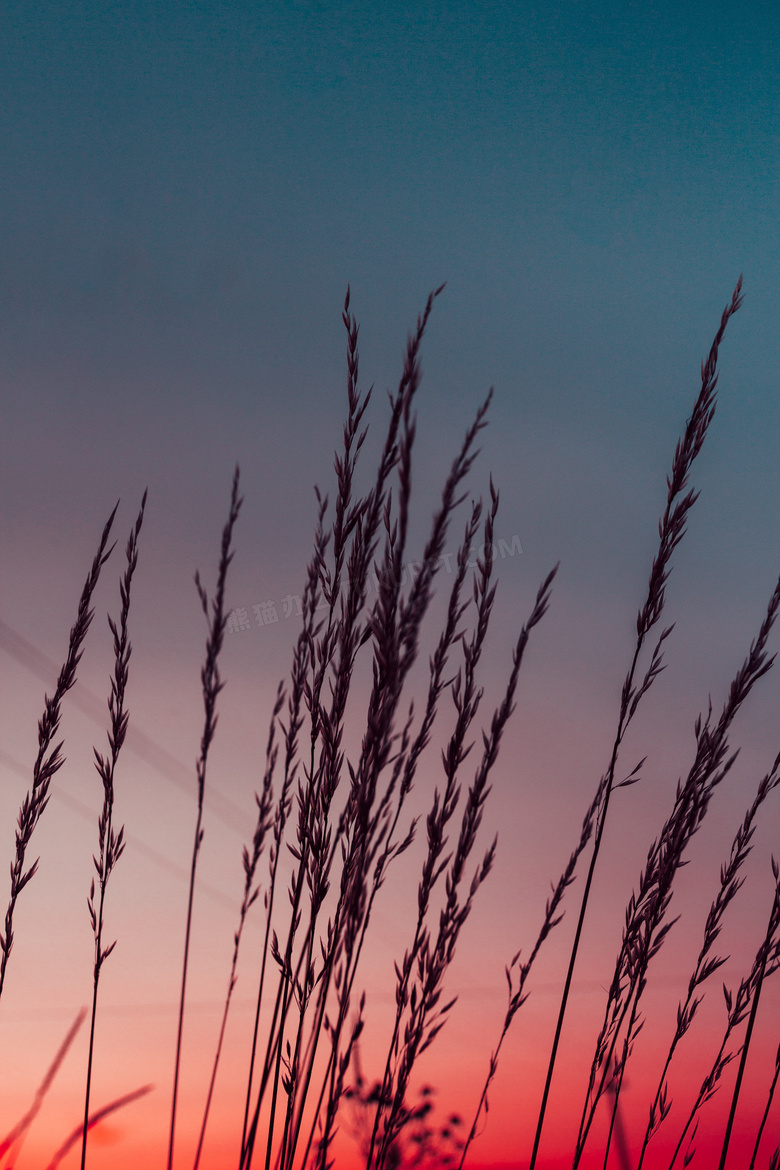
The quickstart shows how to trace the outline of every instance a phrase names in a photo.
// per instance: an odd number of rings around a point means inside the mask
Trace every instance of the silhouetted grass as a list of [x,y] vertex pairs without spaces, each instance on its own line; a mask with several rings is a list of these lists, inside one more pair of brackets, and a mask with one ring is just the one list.
[[[338,1127],[352,1127],[367,1170],[466,1163],[484,1115],[505,1037],[529,995],[528,979],[541,948],[562,917],[565,896],[588,849],[590,853],[530,1159],[535,1166],[573,976],[613,791],[641,782],[642,763],[620,779],[620,748],[642,701],[664,668],[663,652],[673,627],[661,625],[672,562],[698,496],[688,479],[715,415],[718,351],[730,318],[741,304],[741,281],[726,308],[702,373],[699,393],[672,462],[658,545],[622,691],[608,766],[587,809],[566,868],[551,891],[535,943],[524,961],[519,950],[507,963],[508,1006],[481,1088],[475,1085],[473,1122],[463,1138],[455,1116],[437,1131],[430,1122],[432,1092],[413,1104],[413,1075],[456,1004],[447,994],[448,973],[475,901],[494,864],[496,842],[479,847],[481,823],[529,640],[549,608],[557,566],[542,581],[525,622],[509,634],[503,697],[483,719],[482,659],[497,596],[492,549],[500,495],[490,480],[490,506],[471,501],[419,714],[410,698],[410,680],[430,614],[447,535],[465,498],[491,395],[480,405],[449,470],[416,576],[402,586],[413,503],[412,476],[421,347],[438,289],[430,297],[409,340],[371,487],[362,496],[355,488],[369,398],[359,388],[358,327],[346,297],[343,315],[347,338],[347,420],[337,458],[334,505],[319,491],[313,553],[306,572],[301,619],[288,682],[280,682],[272,711],[253,835],[242,853],[244,880],[224,1003],[194,1162],[200,1166],[245,925],[262,890],[263,937],[253,1029],[246,1039],[246,1092],[236,1104],[236,1167],[329,1170]],[[693,760],[649,852],[636,891],[632,893],[588,1078],[572,1166],[582,1160],[599,1101],[610,1095],[611,1122],[601,1155],[606,1169],[614,1132],[621,1164],[628,1165],[619,1112],[622,1081],[643,1021],[640,1008],[653,961],[672,929],[669,913],[677,877],[717,789],[735,761],[729,738],[734,717],[772,664],[767,647],[780,604],[780,580],[717,720],[710,709],[696,721]],[[405,810],[437,721],[442,725],[441,780],[427,800],[425,847],[407,949],[395,964],[393,1020],[383,1062],[369,1090],[360,1065],[360,1040],[368,1019],[359,977],[377,898],[419,831]],[[143,506],[128,544],[119,625],[111,623],[116,658],[109,702],[111,758],[96,756],[105,798],[99,820],[98,904],[93,883],[89,905],[95,941],[93,1002],[84,1120],[52,1159],[55,1167],[80,1138],[84,1170],[89,1126],[148,1091],[147,1085],[90,1114],[90,1085],[100,968],[113,947],[102,942],[105,883],[124,846],[112,825],[114,772],[127,728],[128,618]],[[173,1168],[197,861],[202,841],[207,762],[217,729],[217,706],[225,684],[220,667],[228,618],[228,578],[241,502],[236,468],[211,603],[196,573],[196,587],[208,628],[202,682],[204,725],[193,785],[197,800],[186,921],[167,1162]],[[712,953],[726,913],[740,892],[757,819],[780,778],[778,755],[738,828],[703,930],[703,940],[650,1107],[638,1168],[651,1156],[653,1138],[672,1113],[669,1074],[677,1049],[693,1025],[709,979],[726,960]],[[0,971],[0,994],[13,940],[13,910],[37,863],[26,869],[26,852],[61,760],[61,744],[52,749],[63,698],[73,684],[113,518],[112,512],[87,581],[53,699],[45,701],[32,787],[20,811]],[[735,994],[725,989],[727,1019],[722,1042],[709,1065],[672,1159],[689,1163],[699,1115],[733,1061],[740,1057],[721,1160],[723,1168],[763,984],[780,965],[780,887],[774,862],[775,891],[765,937]],[[349,755],[345,745],[358,659],[372,662],[359,750]],[[0,1158],[19,1146],[73,1039],[72,1029],[27,1114],[0,1147]],[[279,897],[281,851],[293,858],[286,899]],[[777,1063],[750,1166],[755,1166],[777,1079]],[[267,849],[268,875],[258,872]]]

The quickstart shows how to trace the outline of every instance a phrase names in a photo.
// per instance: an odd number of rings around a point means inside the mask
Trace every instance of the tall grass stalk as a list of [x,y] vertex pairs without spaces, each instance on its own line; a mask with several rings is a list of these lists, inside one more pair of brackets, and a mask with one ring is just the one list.
[[[315,981],[313,950],[319,910],[330,883],[330,869],[349,819],[342,816],[335,839],[328,817],[343,771],[342,737],[345,710],[356,654],[380,628],[381,612],[392,621],[392,599],[400,587],[403,543],[408,517],[410,460],[414,429],[410,406],[419,384],[419,350],[437,291],[431,295],[409,341],[399,390],[391,400],[390,422],[373,489],[354,505],[351,499],[352,473],[365,433],[356,438],[365,405],[357,391],[357,327],[345,301],[344,320],[348,335],[348,423],[345,429],[345,455],[336,463],[339,492],[334,526],[327,535],[322,528],[325,511],[322,501],[315,547],[316,589],[321,587],[328,615],[312,630],[303,695],[310,722],[310,752],[304,782],[298,785],[297,845],[289,846],[298,865],[290,885],[291,919],[283,956],[276,941],[272,950],[280,975],[263,1075],[242,1164],[251,1165],[255,1134],[264,1092],[271,1077],[271,1115],[266,1145],[266,1166],[270,1161],[282,1066],[284,1031],[294,992],[299,1006],[295,1052],[289,1051],[290,1066],[284,1077],[288,1102],[297,1084],[304,1023]],[[374,751],[380,741],[380,770],[388,758],[394,702],[389,690],[381,692],[384,718],[376,712],[377,698],[369,700],[376,710],[370,720],[368,742]],[[382,522],[386,528],[385,575],[370,622],[361,617],[367,595],[368,577]],[[399,509],[402,538],[391,524],[387,480],[396,466],[400,469]],[[308,924],[294,969],[293,955],[304,883],[308,884],[311,900]],[[338,914],[321,968],[329,974],[334,966],[333,957],[341,943],[342,916]],[[346,595],[336,610],[343,564],[349,565]],[[320,699],[332,663],[331,702],[327,708]],[[286,1109],[284,1147],[288,1146],[295,1106]],[[324,554],[333,536],[333,570],[327,568]],[[396,648],[388,642],[381,650],[391,662]],[[312,1051],[316,1051],[319,1029],[312,1032]],[[361,788],[352,774],[352,797]],[[309,590],[309,605],[316,604],[316,592]]]
[[[353,983],[374,900],[385,879],[387,868],[411,843],[414,824],[401,842],[395,835],[402,808],[413,783],[419,757],[429,738],[442,688],[442,675],[463,609],[460,605],[460,595],[471,541],[476,530],[479,513],[478,505],[473,511],[458,558],[459,566],[451,592],[445,628],[430,667],[431,673],[425,710],[419,731],[412,741],[407,738],[409,723],[404,729],[401,750],[397,756],[392,780],[385,793],[373,825],[379,827],[385,814],[393,818],[380,846],[372,878],[365,860],[355,868],[359,878],[353,887],[352,922],[348,924],[345,963],[346,972],[339,995],[338,1020],[332,1036],[333,1051],[329,1065],[330,1079],[330,1095],[328,1099],[328,1115],[332,1124],[337,1103],[335,1050],[346,1018]],[[458,486],[471,464],[471,446],[483,423],[486,401],[466,437],[461,453],[454,465],[443,493],[442,504],[425,551],[423,565],[436,563],[443,547],[443,536]],[[327,1125],[320,1143],[321,1150],[327,1148],[329,1131]],[[409,604],[410,612],[416,603],[413,589]],[[349,1061],[346,1053],[342,1059],[345,1071]],[[424,566],[415,586],[424,580]],[[354,867],[348,866],[346,872],[351,872]],[[395,808],[389,803],[395,798]],[[361,840],[360,849],[366,849]]]
[[202,818],[208,755],[217,725],[216,702],[224,683],[220,676],[218,665],[228,616],[225,610],[225,591],[228,568],[233,558],[232,544],[233,530],[243,502],[239,496],[239,470],[236,466],[233,478],[228,519],[223,530],[216,589],[209,612],[209,598],[196,571],[195,584],[208,628],[205,662],[201,672],[201,678],[205,717],[199,757],[196,767],[198,805],[191,864],[175,1058],[167,1167],[172,1170],[173,1161],[180,1062],[195,878],[199,852],[203,837]]
[[104,947],[103,938],[105,893],[109,876],[124,850],[123,827],[116,833],[113,827],[114,779],[117,761],[126,736],[129,714],[125,708],[125,702],[131,646],[128,637],[128,622],[132,579],[137,565],[137,544],[142,525],[147,495],[145,491],[137,519],[126,546],[127,567],[120,583],[121,604],[119,626],[108,616],[108,621],[113,639],[115,662],[108,703],[111,726],[108,735],[110,757],[105,757],[94,749],[95,764],[103,786],[103,806],[99,821],[99,858],[93,858],[99,885],[99,903],[95,910],[95,884],[93,879],[88,900],[88,907],[94,938],[93,988],[85,1096],[83,1135],[81,1157],[81,1170],[85,1170],[86,1162],[90,1098],[99,979],[103,964],[115,947],[116,941]]
[[775,1055],[775,1067],[772,1079],[767,1096],[767,1101],[757,1133],[750,1164],[749,1170],[754,1170],[763,1135],[771,1108],[778,1081],[780,1077],[780,1044]]
[[18,1160],[20,1149],[25,1136],[39,1112],[41,1107],[68,1052],[87,1015],[86,1008],[81,1008],[70,1027],[35,1094],[31,1105],[20,1120],[0,1143],[0,1159],[10,1158],[7,1165],[11,1164],[10,1159]]
[[[755,997],[760,990],[766,977],[775,973],[780,965],[780,882],[778,878],[777,865],[773,858],[772,864],[775,881],[775,892],[765,937],[757,951],[749,974],[742,979],[735,994],[723,984],[723,991],[727,1012],[727,1019],[722,1040],[709,1070],[702,1083],[669,1163],[669,1170],[673,1169],[686,1137],[691,1133],[688,1152],[684,1157],[684,1165],[688,1164],[698,1122],[697,1118],[702,1106],[714,1096],[718,1089],[725,1070],[738,1054],[728,1048],[733,1032],[749,1017],[754,1018],[754,1009],[757,1005]],[[727,1128],[726,1139],[731,1130]],[[732,1100],[732,1109],[737,1107]],[[738,1096],[739,1081],[736,1087]]]
[[[298,737],[304,723],[303,702],[317,599],[319,595],[317,551],[310,564],[302,602],[303,626],[294,650],[290,692],[287,705],[287,723],[282,725],[285,744],[284,778],[274,817],[271,846],[269,852],[269,881],[264,895],[265,925],[247,1084],[239,1161],[242,1168],[251,1158],[259,1117],[264,1081],[259,1094],[257,1107],[250,1126],[249,1122],[259,1029],[259,1025],[270,945],[278,867],[287,822],[292,806],[292,790],[298,774]],[[319,548],[324,537],[323,530],[324,509],[321,501],[314,550]]]
[[765,938],[756,960],[757,970],[752,993],[752,1002],[745,1037],[741,1048],[740,1061],[733,1091],[729,1114],[719,1164],[719,1170],[725,1170],[725,1166],[738,1103],[762,989],[765,979],[776,971],[780,963],[780,868],[773,857],[772,866],[775,883],[774,897]]
[[[322,1136],[319,1143],[320,1151],[327,1149],[329,1133],[334,1125],[337,1108],[343,1089],[343,1078],[347,1068],[346,1056],[351,1055],[359,1034],[355,1025],[346,1054],[337,1062],[339,1041],[344,1027],[358,965],[375,900],[383,884],[389,864],[404,852],[412,842],[416,821],[401,840],[396,833],[406,798],[412,787],[418,761],[429,740],[440,697],[447,684],[444,673],[453,644],[460,635],[459,623],[468,606],[461,599],[473,539],[478,529],[481,504],[473,504],[472,513],[457,558],[457,567],[450,593],[445,625],[430,663],[430,676],[424,713],[419,730],[403,762],[403,772],[392,822],[374,869],[366,910],[347,976],[342,981],[337,1020],[331,1031],[331,1045],[315,1116],[319,1115],[327,1091],[327,1104]],[[312,1124],[304,1157],[307,1163],[315,1129]]]
[[[322,1028],[330,1033],[330,1050],[318,1100],[326,1115],[318,1142],[320,1157],[326,1152],[356,1029],[339,1054],[355,974],[374,899],[390,863],[410,844],[413,829],[400,839],[395,836],[401,809],[411,787],[419,755],[428,742],[449,647],[462,611],[457,600],[451,603],[449,628],[434,665],[427,706],[419,732],[412,737],[411,712],[397,734],[394,725],[405,680],[416,657],[419,632],[432,595],[432,585],[453,510],[461,502],[458,492],[473,463],[475,438],[483,426],[488,403],[483,404],[451,469],[423,556],[422,567],[406,599],[400,589],[411,493],[411,457],[416,425],[410,408],[419,383],[418,352],[434,298],[432,294],[410,340],[399,389],[391,401],[390,423],[374,487],[359,503],[351,505],[351,444],[357,428],[354,419],[361,407],[356,388],[357,328],[345,305],[345,323],[348,333],[349,419],[345,432],[345,454],[336,461],[339,490],[334,527],[326,536],[322,532],[322,509],[316,544],[321,548],[319,579],[328,614],[311,637],[317,651],[308,655],[311,668],[305,697],[311,728],[310,757],[304,784],[299,784],[297,843],[291,847],[298,868],[290,883],[291,921],[284,956],[278,941],[272,948],[280,978],[260,1090],[242,1158],[249,1166],[264,1087],[271,1084],[270,1118],[265,1161],[269,1166],[280,1085],[286,1098],[280,1156],[283,1167],[291,1167],[300,1136]],[[334,833],[329,823],[330,810],[345,763],[340,748],[346,702],[355,658],[361,647],[371,643],[374,651],[374,684],[369,698],[366,731],[358,763],[350,767],[351,787]],[[314,953],[318,916],[339,848],[343,858],[336,911],[322,940],[322,964],[315,968]],[[363,618],[369,570],[381,522],[386,532],[376,601],[367,619]],[[348,556],[348,581],[338,617],[335,608],[347,527],[355,531]],[[295,961],[293,949],[305,876],[310,895],[307,925]],[[397,515],[392,517],[386,480],[396,466],[399,478]],[[298,1019],[284,1049],[285,1021],[294,1000]],[[331,985],[336,995],[336,1021],[330,1023],[324,1014]],[[327,668],[333,662],[328,707],[320,701]],[[332,539],[331,568],[325,565],[324,551]],[[390,778],[382,791],[380,776],[387,767]],[[344,516],[354,517],[349,527],[341,521]],[[310,1149],[314,1134],[310,1131],[306,1149]],[[461,588],[466,564],[457,581]]]
[[241,940],[247,915],[259,894],[259,887],[255,886],[255,876],[270,826],[273,801],[273,777],[278,755],[278,748],[276,744],[276,730],[277,720],[285,698],[284,686],[280,683],[271,719],[271,723],[266,751],[266,765],[260,794],[255,794],[258,812],[251,853],[244,847],[242,857],[244,873],[244,890],[239,915],[239,922],[234,937],[234,944],[227,992],[221,1022],[218,1040],[195,1158],[194,1170],[199,1166],[231,1001],[236,981],[236,971]]
[[[671,569],[673,553],[685,534],[689,514],[699,494],[692,489],[685,492],[693,463],[701,450],[715,411],[718,351],[730,318],[742,304],[740,276],[728,306],[723,311],[720,325],[701,373],[701,387],[682,439],[678,441],[667,483],[668,491],[666,507],[659,524],[659,547],[651,569],[646,600],[637,617],[637,636],[632,661],[622,689],[617,727],[608,768],[598,787],[601,791],[593,849],[585,883],[553,1040],[537,1123],[529,1170],[534,1170],[538,1155],[552,1080],[594,874],[600,851],[611,797],[614,788],[618,756],[626,731],[641,701],[663,668],[663,644],[672,631],[672,627],[665,628],[658,638],[642,681],[637,685],[635,680],[640,656],[647,638],[662,617],[666,598],[666,586]],[[631,782],[637,778],[632,772]]]
[[648,1121],[637,1167],[641,1170],[649,1144],[671,1110],[672,1102],[668,1090],[668,1072],[678,1046],[691,1027],[704,996],[701,990],[706,982],[723,966],[728,957],[713,956],[711,952],[721,932],[725,912],[737,895],[745,880],[740,874],[752,848],[757,816],[765,800],[780,782],[780,754],[771,769],[761,780],[754,799],[735,835],[727,862],[721,866],[719,888],[706,919],[703,940],[694,971],[689,980],[686,999],[678,1005],[676,1027],[650,1108]]
[[[615,1084],[614,1101],[618,1102],[624,1071],[640,1026],[639,1004],[646,986],[648,965],[661,947],[673,923],[664,923],[673,894],[673,884],[688,846],[706,816],[714,789],[722,782],[734,764],[738,752],[731,754],[728,737],[732,722],[757,681],[771,669],[775,657],[767,657],[766,646],[780,607],[780,582],[779,578],[758,634],[732,683],[720,717],[713,727],[711,706],[704,720],[700,715],[695,724],[696,750],[694,760],[684,784],[678,784],[674,807],[658,838],[652,843],[637,894],[632,894],[627,910],[623,939],[607,1001],[603,1025],[596,1044],[575,1155],[575,1167],[579,1163],[599,1099],[612,1078]],[[624,1037],[621,1056],[614,1058],[621,1029]],[[605,1148],[605,1161],[610,1147],[609,1136]]]
[[117,502],[104,527],[99,545],[81,595],[76,620],[71,629],[66,660],[60,672],[52,698],[45,697],[43,714],[38,724],[38,752],[33,771],[33,784],[20,809],[15,837],[15,858],[11,866],[11,891],[4,926],[4,933],[0,933],[0,997],[4,988],[6,971],[13,944],[13,917],[19,895],[37,871],[38,859],[25,871],[26,851],[34,831],[48,803],[51,779],[63,764],[62,741],[51,750],[51,744],[59,729],[62,699],[75,683],[77,668],[83,652],[82,647],[93,618],[94,611],[90,607],[93,594],[98,582],[102,567],[109,558],[114,547],[106,548],[117,509]]
[[487,1075],[482,1088],[472,1124],[464,1145],[459,1163],[459,1170],[463,1168],[470,1147],[476,1135],[481,1114],[488,1111],[488,1093],[498,1068],[498,1061],[502,1046],[517,1013],[526,1001],[529,993],[525,989],[534,963],[545,941],[554,928],[562,921],[563,913],[560,908],[567,888],[573,883],[579,858],[590,840],[603,791],[602,783],[586,813],[582,825],[580,839],[546,904],[542,925],[529,957],[524,963],[520,963],[521,952],[517,952],[505,969],[508,991],[508,1004],[501,1031],[495,1048],[490,1057]]
[[[153,1085],[145,1085],[115,1099],[99,1109],[92,1112],[87,1121],[87,1128],[92,1129],[107,1117],[142,1098],[152,1091]],[[69,1153],[83,1138],[83,1124],[79,1124],[69,1135],[46,1166],[46,1170],[55,1170]]]

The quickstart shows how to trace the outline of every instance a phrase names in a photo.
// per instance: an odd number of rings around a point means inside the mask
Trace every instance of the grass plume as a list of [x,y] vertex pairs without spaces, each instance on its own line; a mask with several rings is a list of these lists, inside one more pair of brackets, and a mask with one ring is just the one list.
[[537,1123],[529,1170],[534,1170],[538,1156],[549,1094],[594,874],[599,855],[615,780],[619,751],[629,725],[635,716],[640,703],[663,668],[663,645],[673,628],[667,626],[658,637],[643,677],[637,682],[639,659],[647,638],[661,620],[666,600],[666,587],[672,566],[672,556],[685,534],[689,514],[699,493],[687,487],[692,466],[702,447],[715,412],[718,353],[730,318],[740,307],[742,300],[740,276],[728,306],[723,310],[720,325],[701,371],[701,386],[682,438],[678,441],[667,481],[667,502],[659,524],[659,546],[651,568],[645,602],[637,617],[635,646],[632,661],[623,685],[616,731],[608,767],[597,788],[598,806],[594,843],[581,901],[577,925],[562,996]]
[[233,478],[228,519],[223,530],[216,588],[210,611],[208,596],[196,571],[195,584],[208,628],[205,660],[201,675],[205,719],[199,756],[196,767],[198,805],[192,854],[179,1009],[168,1150],[168,1170],[172,1170],[173,1158],[181,1051],[194,889],[197,861],[203,837],[202,818],[208,755],[215,734],[217,721],[216,704],[218,696],[224,685],[219,672],[219,657],[222,649],[227,619],[225,608],[225,590],[228,569],[234,554],[232,548],[233,530],[239,514],[242,501],[239,495],[239,470],[236,466]]
[[113,826],[114,780],[117,761],[126,736],[129,717],[125,704],[131,646],[128,637],[128,622],[132,579],[137,565],[137,544],[142,525],[147,496],[144,492],[138,517],[128,539],[126,550],[127,567],[120,583],[121,610],[118,626],[109,616],[108,621],[113,639],[115,663],[108,703],[111,726],[108,735],[110,755],[106,758],[95,749],[95,764],[102,783],[104,799],[99,822],[99,857],[93,859],[98,879],[99,897],[95,908],[95,884],[93,879],[88,900],[88,907],[94,938],[93,991],[86,1081],[81,1170],[85,1170],[89,1127],[89,1111],[99,979],[103,964],[115,947],[115,941],[105,947],[103,937],[105,896],[108,879],[124,849],[123,826],[116,833]]
[[35,874],[38,860],[25,870],[26,852],[35,829],[48,803],[51,779],[63,765],[62,742],[50,747],[59,729],[62,699],[75,683],[77,668],[83,653],[83,645],[95,611],[89,607],[103,566],[110,556],[114,546],[106,548],[118,505],[114,508],[104,526],[98,548],[80,598],[76,620],[70,631],[66,660],[60,672],[52,699],[45,695],[43,715],[38,723],[38,754],[34,765],[32,786],[21,806],[15,838],[15,857],[11,867],[11,885],[9,902],[5,917],[4,932],[0,934],[0,996],[4,988],[7,967],[14,941],[13,924],[14,912],[19,895]]

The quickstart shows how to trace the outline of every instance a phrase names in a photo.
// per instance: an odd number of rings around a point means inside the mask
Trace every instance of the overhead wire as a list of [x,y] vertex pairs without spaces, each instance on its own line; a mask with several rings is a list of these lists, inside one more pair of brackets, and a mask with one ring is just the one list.
[[[194,769],[190,770],[165,748],[149,736],[131,720],[123,748],[151,766],[166,781],[184,793],[195,803],[197,796]],[[59,670],[58,665],[0,617],[0,648],[16,661],[46,684],[55,683]],[[248,831],[246,814],[230,798],[216,790],[206,789],[205,803],[211,813],[223,824],[244,839]],[[78,680],[69,693],[69,701],[103,729],[106,723],[106,704]]]

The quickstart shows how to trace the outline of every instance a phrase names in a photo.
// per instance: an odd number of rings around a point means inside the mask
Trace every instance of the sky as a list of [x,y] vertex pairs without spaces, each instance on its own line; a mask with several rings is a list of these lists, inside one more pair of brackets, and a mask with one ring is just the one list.
[[[164,1165],[202,717],[199,679],[207,632],[192,577],[197,568],[211,591],[236,462],[244,497],[226,595],[231,613],[196,888],[176,1166],[192,1161],[227,980],[242,886],[241,845],[250,838],[276,684],[288,676],[316,514],[315,484],[331,496],[346,404],[345,292],[360,326],[360,388],[374,387],[357,480],[365,491],[380,448],[408,334],[431,291],[443,283],[423,345],[407,562],[418,561],[449,465],[490,386],[495,390],[467,497],[488,499],[491,476],[501,495],[495,531],[498,590],[481,670],[483,727],[504,694],[515,640],[543,578],[560,561],[549,612],[533,631],[479,836],[479,855],[498,833],[497,860],[466,925],[445,988],[458,1002],[412,1082],[435,1086],[436,1118],[456,1111],[470,1123],[506,1011],[505,964],[534,945],[550,884],[562,872],[609,757],[675,446],[697,395],[701,365],[740,273],[746,297],[721,346],[718,409],[690,482],[701,491],[667,588],[667,662],[625,740],[621,772],[647,756],[641,783],[615,794],[592,893],[542,1148],[545,1170],[566,1166],[630,890],[692,759],[696,714],[721,705],[762,619],[780,569],[778,502],[780,14],[772,2],[386,3],[8,3],[1,14],[0,365],[2,400],[0,635],[0,855],[13,859],[15,819],[30,782],[44,693],[51,694],[101,528],[118,498],[117,548],[102,574],[78,683],[63,705],[64,764],[29,849],[40,868],[19,898],[0,1016],[0,1132],[23,1115],[79,1008],[91,998],[93,943],[86,906],[102,793],[91,753],[105,749],[105,705],[113,656],[105,613],[117,614],[124,541],[149,488],[130,613],[129,733],[114,787],[128,846],[107,887],[107,931],[118,943],[102,971],[92,1098],[96,1107],[149,1083],[154,1090],[94,1129],[88,1161],[95,1168]],[[739,757],[693,843],[674,903],[678,921],[656,962],[622,1105],[630,1147],[635,1149],[730,842],[777,750],[778,680],[770,672],[733,725]],[[469,1163],[474,1169],[526,1167],[583,880],[580,873],[506,1042]],[[720,981],[734,988],[750,967],[771,907],[779,809],[771,796],[761,814],[743,888],[717,945],[730,958],[714,979],[672,1080],[675,1137],[725,1021]],[[367,1078],[378,1077],[392,1022],[394,966],[409,945],[424,844],[423,825],[381,892],[359,981],[368,998],[361,1056]],[[235,1164],[262,937],[261,903],[249,915],[202,1166],[212,1170]],[[46,1165],[82,1110],[87,1038],[82,1027],[15,1163],[19,1170]],[[771,980],[765,988],[733,1143],[753,1142],[774,1065],[780,1000]],[[407,815],[428,814],[454,709],[446,697]],[[467,502],[449,533],[430,623],[409,692],[419,703]],[[698,1162],[721,1139],[735,1066],[701,1121]],[[344,746],[354,760],[362,735],[358,694]],[[337,1165],[359,1165],[345,1115]]]

